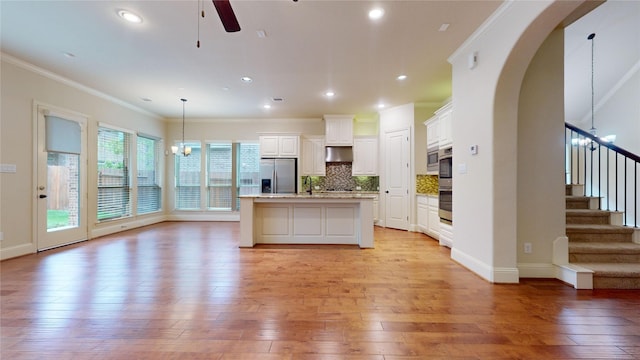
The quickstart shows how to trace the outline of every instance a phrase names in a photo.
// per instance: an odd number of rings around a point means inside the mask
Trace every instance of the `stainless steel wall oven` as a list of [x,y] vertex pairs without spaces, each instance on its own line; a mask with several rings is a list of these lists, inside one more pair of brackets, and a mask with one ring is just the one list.
[[439,151],[437,147],[432,147],[434,148],[428,148],[427,151],[427,175],[438,175],[439,169],[439,163],[438,159],[439,155],[438,156]]
[[450,147],[439,150],[439,161],[439,216],[442,222],[452,224],[452,179],[453,171],[452,152],[452,148]]

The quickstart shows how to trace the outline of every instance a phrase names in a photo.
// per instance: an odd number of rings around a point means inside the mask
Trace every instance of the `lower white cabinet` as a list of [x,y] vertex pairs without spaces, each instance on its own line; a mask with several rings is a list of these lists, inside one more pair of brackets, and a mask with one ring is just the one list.
[[439,206],[438,201],[438,197],[430,194],[427,198],[428,203],[427,216],[428,220],[427,225],[428,223],[427,230],[427,234],[435,239],[439,239],[440,229],[440,219],[438,209]]
[[428,212],[428,200],[427,196],[421,195],[417,195],[417,223],[419,231],[426,234],[428,231],[428,219],[429,221]]
[[416,195],[417,211],[417,223],[418,231],[428,235],[436,240],[439,239],[440,220],[438,212],[438,197],[433,195]]
[[439,241],[440,245],[445,246],[451,248],[453,244],[453,230],[452,225],[445,223],[440,223],[439,233],[440,231]]

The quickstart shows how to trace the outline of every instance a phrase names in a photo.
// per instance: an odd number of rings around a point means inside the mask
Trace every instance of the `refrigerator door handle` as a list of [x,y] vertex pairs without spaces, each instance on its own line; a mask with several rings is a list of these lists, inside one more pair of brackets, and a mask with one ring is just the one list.
[[276,193],[278,188],[277,185],[277,174],[274,166],[274,170],[272,172],[273,185],[272,188],[272,193]]

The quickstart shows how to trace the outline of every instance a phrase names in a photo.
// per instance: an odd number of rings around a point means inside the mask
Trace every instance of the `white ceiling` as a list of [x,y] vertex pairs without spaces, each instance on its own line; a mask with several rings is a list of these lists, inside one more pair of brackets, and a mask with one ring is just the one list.
[[[324,114],[374,114],[379,101],[391,106],[414,102],[439,104],[451,95],[451,68],[446,60],[502,2],[498,1],[372,1],[266,0],[260,1],[230,0],[242,28],[239,33],[225,33],[211,0],[202,1],[207,15],[200,24],[200,49],[196,48],[199,1],[13,1],[1,0],[2,48],[3,52],[110,95],[164,117],[181,117],[181,97],[187,98],[187,117],[211,118],[320,117]],[[141,25],[125,23],[117,14],[118,9],[128,9],[144,17]],[[385,16],[378,22],[371,22],[366,14],[377,4],[384,8]],[[240,78],[246,74],[255,80],[249,85],[241,83]],[[330,88],[336,95],[331,101],[322,95]],[[451,24],[446,32],[437,31],[444,22]],[[265,30],[267,38],[258,38],[257,30]],[[395,80],[400,73],[409,77],[401,82]],[[271,102],[273,97],[284,98],[282,103]],[[273,106],[269,111],[262,108],[267,102]],[[73,58],[64,57],[65,52],[75,54]],[[153,99],[146,103],[142,98]]]
[[[591,95],[591,47],[593,41],[594,101],[596,112],[599,104],[606,100],[611,93],[626,81],[630,80],[630,75],[640,70],[640,0],[609,0],[565,29],[565,117],[567,122],[574,123],[586,121],[590,127]],[[586,38],[592,33],[597,34],[592,42]]]
[[[451,96],[451,68],[446,60],[502,2],[498,1],[382,1],[264,0],[260,1],[230,0],[243,30],[237,33],[225,33],[211,0],[195,1],[20,1],[0,0],[1,51],[163,117],[181,117],[181,98],[187,98],[187,118],[209,118],[320,117],[324,114],[353,114],[369,116],[375,113],[379,102],[392,106],[415,102],[435,106]],[[590,43],[585,39],[589,33],[596,32],[596,63],[596,89],[610,89],[640,58],[640,1],[609,1],[568,28],[566,32],[566,110],[568,118],[583,118],[590,108]],[[131,10],[144,18],[140,25],[126,23],[116,14],[119,9]],[[385,10],[385,16],[376,23],[368,19],[367,12],[377,4]],[[204,7],[207,16],[200,22],[200,48],[195,47],[198,36],[198,4]],[[255,79],[251,84],[241,83],[240,78],[246,75]],[[329,88],[337,93],[332,100],[323,95]],[[446,32],[438,31],[443,23],[451,24]],[[395,79],[400,73],[409,76],[404,82]],[[267,38],[258,38],[257,30],[265,30]],[[284,102],[272,102],[272,97],[282,97]],[[263,104],[272,104],[271,110],[264,109]]]

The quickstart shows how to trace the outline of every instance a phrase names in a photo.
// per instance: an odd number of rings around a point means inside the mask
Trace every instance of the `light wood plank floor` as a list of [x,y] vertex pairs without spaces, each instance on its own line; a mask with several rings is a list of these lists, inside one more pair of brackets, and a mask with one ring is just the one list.
[[488,283],[449,259],[451,251],[425,235],[389,229],[375,228],[376,248],[364,250],[348,246],[261,246],[251,249],[238,249],[239,223],[177,223],[167,222],[0,263],[1,277],[1,359],[407,359],[640,359],[640,291],[578,291],[555,280],[524,280],[520,285],[497,285]]

